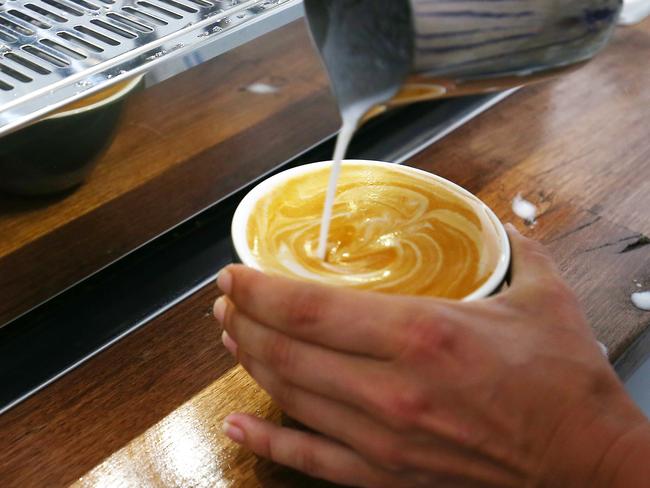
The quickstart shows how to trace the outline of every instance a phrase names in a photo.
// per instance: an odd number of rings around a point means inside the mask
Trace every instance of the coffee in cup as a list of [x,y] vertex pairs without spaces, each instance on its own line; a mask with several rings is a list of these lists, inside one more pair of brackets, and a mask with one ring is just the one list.
[[340,176],[328,240],[326,260],[317,258],[320,225],[331,162],[316,163],[293,168],[267,179],[251,191],[242,201],[234,215],[232,232],[235,249],[243,263],[271,274],[339,286],[397,294],[427,296],[468,300],[487,296],[501,285],[508,267],[510,256],[509,243],[503,226],[491,210],[476,197],[453,183],[421,170],[389,163],[366,161],[344,161]]

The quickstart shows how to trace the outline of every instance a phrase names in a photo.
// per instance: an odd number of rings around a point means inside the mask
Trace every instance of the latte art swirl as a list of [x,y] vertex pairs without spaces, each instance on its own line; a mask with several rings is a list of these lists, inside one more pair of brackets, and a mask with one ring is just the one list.
[[330,284],[400,294],[463,298],[479,288],[490,276],[497,266],[499,258],[499,238],[495,227],[479,201],[462,195],[444,183],[427,176],[407,171],[399,166],[381,167],[346,162],[343,166],[335,202],[325,262],[316,257],[320,222],[329,170],[325,168],[294,177],[257,201],[248,222],[247,235],[250,248],[261,269],[267,272]]

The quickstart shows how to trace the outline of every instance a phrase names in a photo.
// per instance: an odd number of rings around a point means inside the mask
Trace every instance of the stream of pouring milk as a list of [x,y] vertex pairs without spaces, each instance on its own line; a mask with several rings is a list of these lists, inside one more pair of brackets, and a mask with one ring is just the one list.
[[336,193],[338,181],[340,174],[342,161],[346,153],[351,140],[355,132],[358,122],[358,117],[344,117],[343,124],[337,138],[333,159],[333,163],[329,180],[321,223],[317,256],[320,260],[325,260],[327,253],[327,243]]
[[413,40],[412,14],[409,2],[381,1],[347,1],[331,2],[324,0],[306,0],[304,4],[314,40],[325,63],[343,123],[336,145],[333,164],[322,217],[318,245],[314,257],[326,260],[331,218],[342,161],[352,137],[359,123],[369,110],[392,99],[398,92],[412,68]]

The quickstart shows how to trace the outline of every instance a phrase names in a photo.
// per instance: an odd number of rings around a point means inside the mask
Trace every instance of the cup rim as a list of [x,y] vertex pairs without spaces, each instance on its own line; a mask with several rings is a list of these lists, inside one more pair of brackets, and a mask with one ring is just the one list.
[[[497,265],[486,282],[467,296],[463,297],[460,301],[471,301],[487,297],[498,289],[504,280],[510,265],[511,255],[510,243],[504,226],[493,211],[480,199],[462,187],[453,182],[427,171],[414,167],[393,163],[369,160],[347,159],[341,163],[346,164],[361,164],[398,169],[407,172],[412,172],[432,179],[449,187],[453,190],[479,204],[495,227],[499,241],[501,251]],[[241,261],[245,265],[261,271],[261,267],[248,246],[247,225],[252,211],[258,201],[272,190],[290,179],[331,166],[334,161],[323,161],[302,165],[282,171],[260,182],[242,199],[234,213],[231,228],[231,235],[235,251]]]
[[109,104],[125,96],[140,83],[144,77],[144,73],[134,77],[121,89],[104,99],[99,100],[89,105],[77,108],[55,113],[40,120],[48,120],[55,119],[77,115],[96,109]]

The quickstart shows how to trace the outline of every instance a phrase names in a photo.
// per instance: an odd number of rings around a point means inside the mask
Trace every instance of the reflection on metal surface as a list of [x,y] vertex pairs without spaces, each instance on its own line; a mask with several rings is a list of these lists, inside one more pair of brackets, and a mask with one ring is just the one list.
[[[189,486],[197,488],[208,487],[228,487],[245,482],[248,475],[253,481],[255,474],[251,466],[258,462],[254,455],[227,440],[221,430],[224,417],[234,411],[247,411],[274,420],[279,419],[279,411],[273,407],[269,398],[254,382],[241,367],[237,366],[128,444],[114,453],[71,486],[78,488],[129,487],[150,487]],[[237,476],[236,480],[227,476]]]
[[[64,104],[95,92],[113,83],[156,68],[156,79],[163,79],[227,50],[274,27],[259,27],[272,17],[289,10],[294,12],[270,23],[285,22],[294,18],[296,10],[300,8],[300,0],[75,0],[73,4],[60,0],[20,0],[0,3],[0,134],[16,129]],[[160,65],[180,58],[182,62],[173,66],[172,71],[160,71]],[[217,50],[206,51],[207,46],[216,44]]]
[[650,15],[650,1],[646,0],[624,0],[624,6],[620,16],[619,23],[623,25],[631,25],[640,22]]

